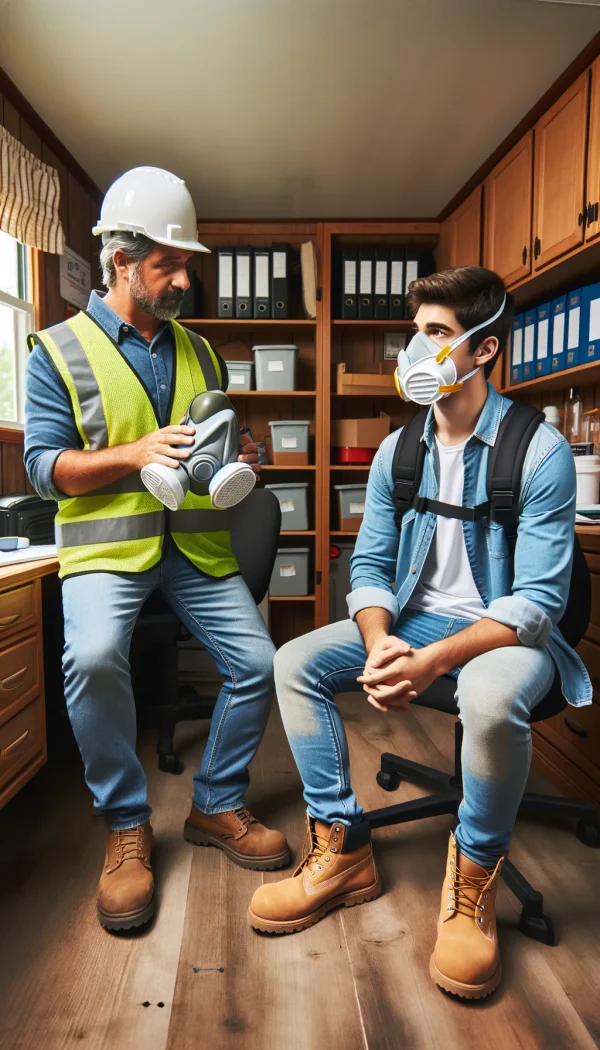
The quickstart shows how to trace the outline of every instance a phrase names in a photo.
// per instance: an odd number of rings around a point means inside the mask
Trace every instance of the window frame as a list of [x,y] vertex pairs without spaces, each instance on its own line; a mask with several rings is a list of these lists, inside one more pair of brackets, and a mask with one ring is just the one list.
[[[36,251],[17,242],[18,250],[18,288],[20,296],[16,297],[0,289],[0,304],[12,310],[14,315],[15,358],[15,382],[16,420],[0,418],[0,440],[21,440],[24,429],[25,394],[25,373],[28,356],[27,335],[36,329],[37,302],[37,282]],[[31,300],[19,297],[31,295]]]

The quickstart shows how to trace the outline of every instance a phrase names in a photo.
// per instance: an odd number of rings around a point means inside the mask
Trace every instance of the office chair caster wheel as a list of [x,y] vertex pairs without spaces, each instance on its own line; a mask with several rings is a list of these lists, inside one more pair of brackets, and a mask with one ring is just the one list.
[[376,776],[377,784],[384,790],[390,792],[397,790],[401,781],[400,775],[394,772],[387,772],[380,770]]
[[162,772],[169,773],[176,775],[180,775],[183,771],[183,763],[175,753],[159,753],[159,768]]
[[577,825],[576,830],[576,836],[582,843],[592,848],[600,848],[600,826],[597,824],[592,824],[588,823],[584,820],[580,820]]
[[524,909],[519,925],[519,930],[526,936],[540,943],[550,946],[555,946],[556,942],[556,935],[553,921],[549,916],[543,915],[537,916],[527,915]]

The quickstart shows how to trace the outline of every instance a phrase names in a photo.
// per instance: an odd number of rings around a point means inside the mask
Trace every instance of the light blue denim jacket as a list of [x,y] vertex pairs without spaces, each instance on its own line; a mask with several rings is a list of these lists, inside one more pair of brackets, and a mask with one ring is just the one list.
[[[591,703],[592,686],[584,664],[556,627],[565,609],[570,582],[575,517],[576,481],[573,457],[567,442],[554,427],[544,423],[539,427],[528,448],[522,474],[518,533],[513,567],[503,527],[489,519],[463,523],[465,542],[474,581],[486,610],[486,616],[515,629],[522,645],[548,648],[560,674],[564,696],[574,707]],[[420,577],[435,531],[437,515],[410,510],[404,515],[400,536],[394,521],[392,466],[399,430],[382,443],[370,472],[364,516],[351,562],[351,591],[347,602],[351,618],[367,606],[387,609],[395,623],[408,602]],[[486,478],[489,449],[495,444],[500,423],[511,403],[488,384],[488,396],[474,433],[465,446],[463,505],[472,507],[486,500]],[[437,499],[439,484],[439,463],[434,434],[434,416],[430,408],[423,438],[427,445],[420,495]]]

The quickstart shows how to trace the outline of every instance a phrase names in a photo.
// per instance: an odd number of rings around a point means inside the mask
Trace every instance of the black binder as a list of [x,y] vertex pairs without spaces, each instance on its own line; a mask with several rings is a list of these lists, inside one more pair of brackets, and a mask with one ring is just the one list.
[[390,318],[395,320],[404,319],[405,314],[404,293],[404,277],[406,254],[406,250],[404,246],[395,246],[391,248],[390,267]]
[[252,318],[252,249],[248,247],[236,247],[235,252],[235,316],[239,319]]
[[263,318],[267,319],[271,317],[270,282],[271,252],[269,248],[254,248],[254,275],[253,314],[254,318]]
[[230,247],[218,247],[216,251],[217,257],[217,318],[234,318],[234,250]]
[[388,319],[390,315],[389,310],[389,283],[390,253],[388,247],[380,246],[375,248],[374,304],[374,313],[375,319]]
[[186,268],[190,284],[183,297],[178,317],[182,319],[193,319],[201,317],[202,313],[202,284],[194,268],[189,265]]
[[419,271],[419,267],[420,253],[418,249],[409,245],[406,251],[405,276],[404,296],[405,304],[405,318],[410,319],[410,310],[406,298],[410,284],[420,276]]
[[374,297],[373,293],[374,285],[374,271],[375,249],[372,247],[361,247],[359,250],[359,319],[373,319],[374,315]]
[[341,260],[341,285],[342,289],[341,306],[341,319],[356,319],[358,315],[358,304],[357,300],[358,282],[357,249],[348,247],[342,249]]
[[272,245],[271,268],[271,310],[273,319],[286,319],[289,315],[289,245],[285,243],[276,243]]

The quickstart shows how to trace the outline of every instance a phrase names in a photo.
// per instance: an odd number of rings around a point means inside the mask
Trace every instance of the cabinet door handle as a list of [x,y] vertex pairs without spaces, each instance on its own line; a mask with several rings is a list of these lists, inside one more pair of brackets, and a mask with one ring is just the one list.
[[23,734],[0,752],[0,761],[7,759],[10,755],[13,752],[23,744],[29,735],[29,730],[26,730]]
[[596,222],[598,221],[599,211],[599,202],[595,202],[593,206],[593,221]]
[[4,679],[0,684],[0,688],[6,691],[8,691],[18,687],[22,678],[26,675],[28,668],[24,667],[12,675]]
[[524,246],[522,254],[522,261],[523,265],[525,265],[527,260],[528,251],[527,250],[527,246]]
[[534,258],[537,259],[541,253],[541,243],[539,237],[536,236],[534,244]]
[[586,728],[577,722],[572,720],[569,716],[564,716],[564,722],[568,729],[579,738],[586,739],[588,735],[588,732]]
[[11,625],[15,623],[19,620],[21,616],[21,612],[17,612],[16,614],[5,617],[0,618],[0,627],[6,627]]

